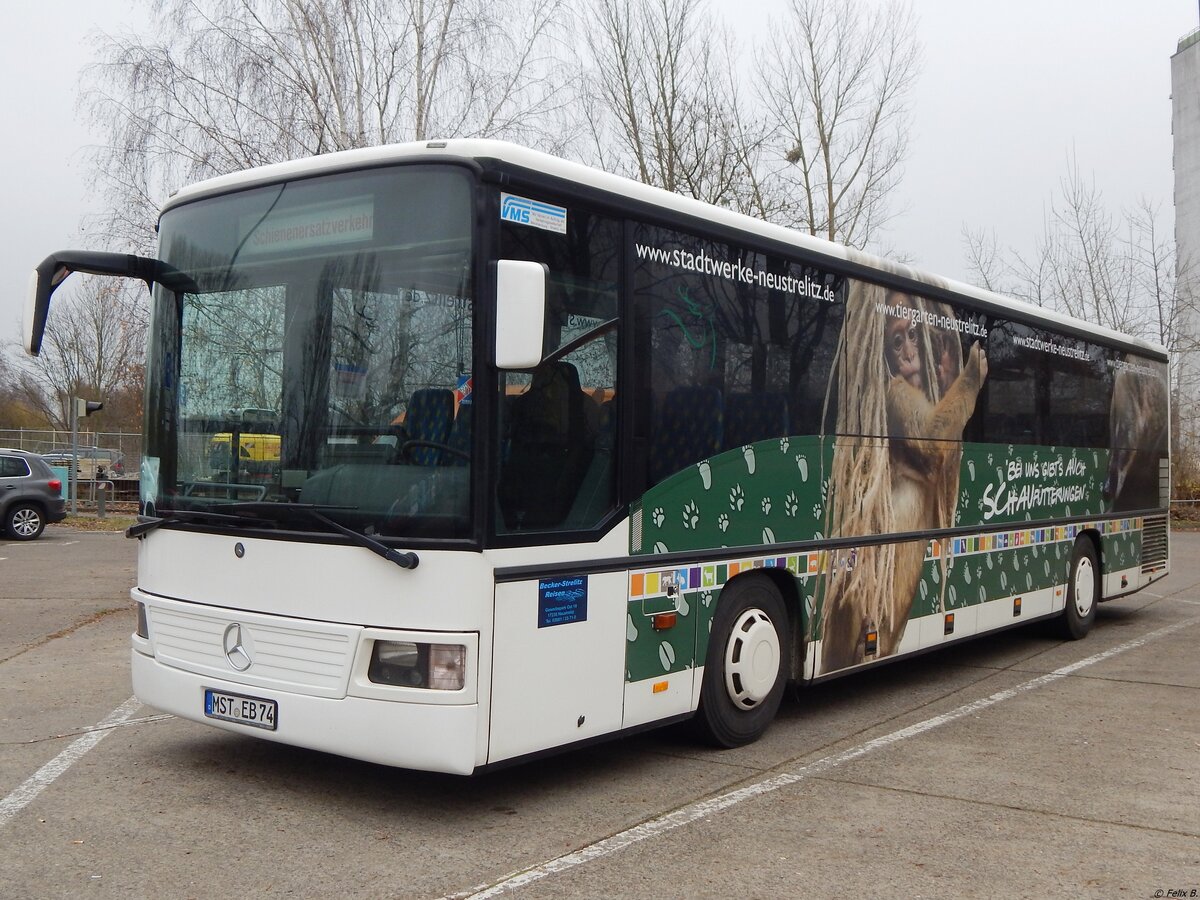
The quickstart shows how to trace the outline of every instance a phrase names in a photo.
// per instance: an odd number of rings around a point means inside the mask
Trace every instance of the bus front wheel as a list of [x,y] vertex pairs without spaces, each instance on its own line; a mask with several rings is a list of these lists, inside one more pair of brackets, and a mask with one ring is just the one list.
[[752,743],[765,732],[777,712],[785,689],[791,652],[791,630],[786,606],[776,587],[768,579],[756,577],[732,582],[722,591],[711,628],[699,703],[695,719],[696,730],[703,739],[719,747],[730,748]]
[[1076,542],[1072,554],[1065,609],[1057,623],[1058,635],[1067,640],[1079,640],[1086,636],[1095,622],[1097,604],[1100,598],[1100,571],[1095,548],[1091,540],[1081,536]]

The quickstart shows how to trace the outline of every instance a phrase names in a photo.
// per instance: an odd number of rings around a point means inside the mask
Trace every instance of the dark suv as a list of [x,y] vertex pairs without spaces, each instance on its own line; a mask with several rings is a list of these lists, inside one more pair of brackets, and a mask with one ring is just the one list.
[[46,524],[62,521],[66,516],[65,500],[60,495],[62,483],[40,456],[25,451],[0,448],[0,524],[10,537],[16,540],[33,540],[42,534]]

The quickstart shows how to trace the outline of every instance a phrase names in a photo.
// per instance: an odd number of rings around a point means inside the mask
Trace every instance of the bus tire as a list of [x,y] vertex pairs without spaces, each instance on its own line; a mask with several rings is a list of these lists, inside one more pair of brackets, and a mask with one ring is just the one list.
[[1088,537],[1080,537],[1075,543],[1072,554],[1065,607],[1057,623],[1057,634],[1065,640],[1079,640],[1086,636],[1095,622],[1096,608],[1100,598],[1100,573],[1095,546]]
[[705,741],[722,748],[733,748],[754,742],[767,730],[779,707],[786,686],[791,649],[791,628],[786,607],[778,590],[768,579],[755,577],[733,580],[722,592],[711,628],[699,703],[694,722],[697,733]]

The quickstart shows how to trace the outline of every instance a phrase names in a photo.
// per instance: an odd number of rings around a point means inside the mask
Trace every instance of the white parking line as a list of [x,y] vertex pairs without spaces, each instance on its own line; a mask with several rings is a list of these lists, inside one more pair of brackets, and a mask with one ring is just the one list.
[[509,892],[547,877],[614,854],[644,840],[661,835],[736,805],[833,769],[878,750],[919,735],[1064,678],[1080,670],[1187,627],[1200,624],[1199,617],[1162,628],[1018,685],[835,754],[818,760],[795,771],[780,774],[713,798],[676,810],[571,853],[509,876],[491,886],[483,885],[466,894],[451,895],[468,900],[483,900]]
[[27,806],[45,789],[102,740],[115,727],[123,724],[142,706],[136,697],[132,697],[74,741],[0,802],[0,827],[4,826],[19,812]]

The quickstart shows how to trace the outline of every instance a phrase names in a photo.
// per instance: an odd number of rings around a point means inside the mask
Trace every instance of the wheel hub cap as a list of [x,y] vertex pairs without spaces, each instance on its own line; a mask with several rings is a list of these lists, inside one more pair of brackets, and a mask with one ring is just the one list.
[[754,708],[766,699],[777,679],[781,662],[780,641],[773,622],[762,610],[750,609],[741,614],[733,627],[725,653],[725,682],[730,697],[734,704],[744,709]]
[[40,521],[37,513],[31,510],[21,510],[15,515],[12,523],[15,531],[22,536],[28,536],[34,534],[37,530]]
[[1079,560],[1075,573],[1074,584],[1074,601],[1076,610],[1081,617],[1087,617],[1095,601],[1095,573],[1090,559],[1084,557]]

